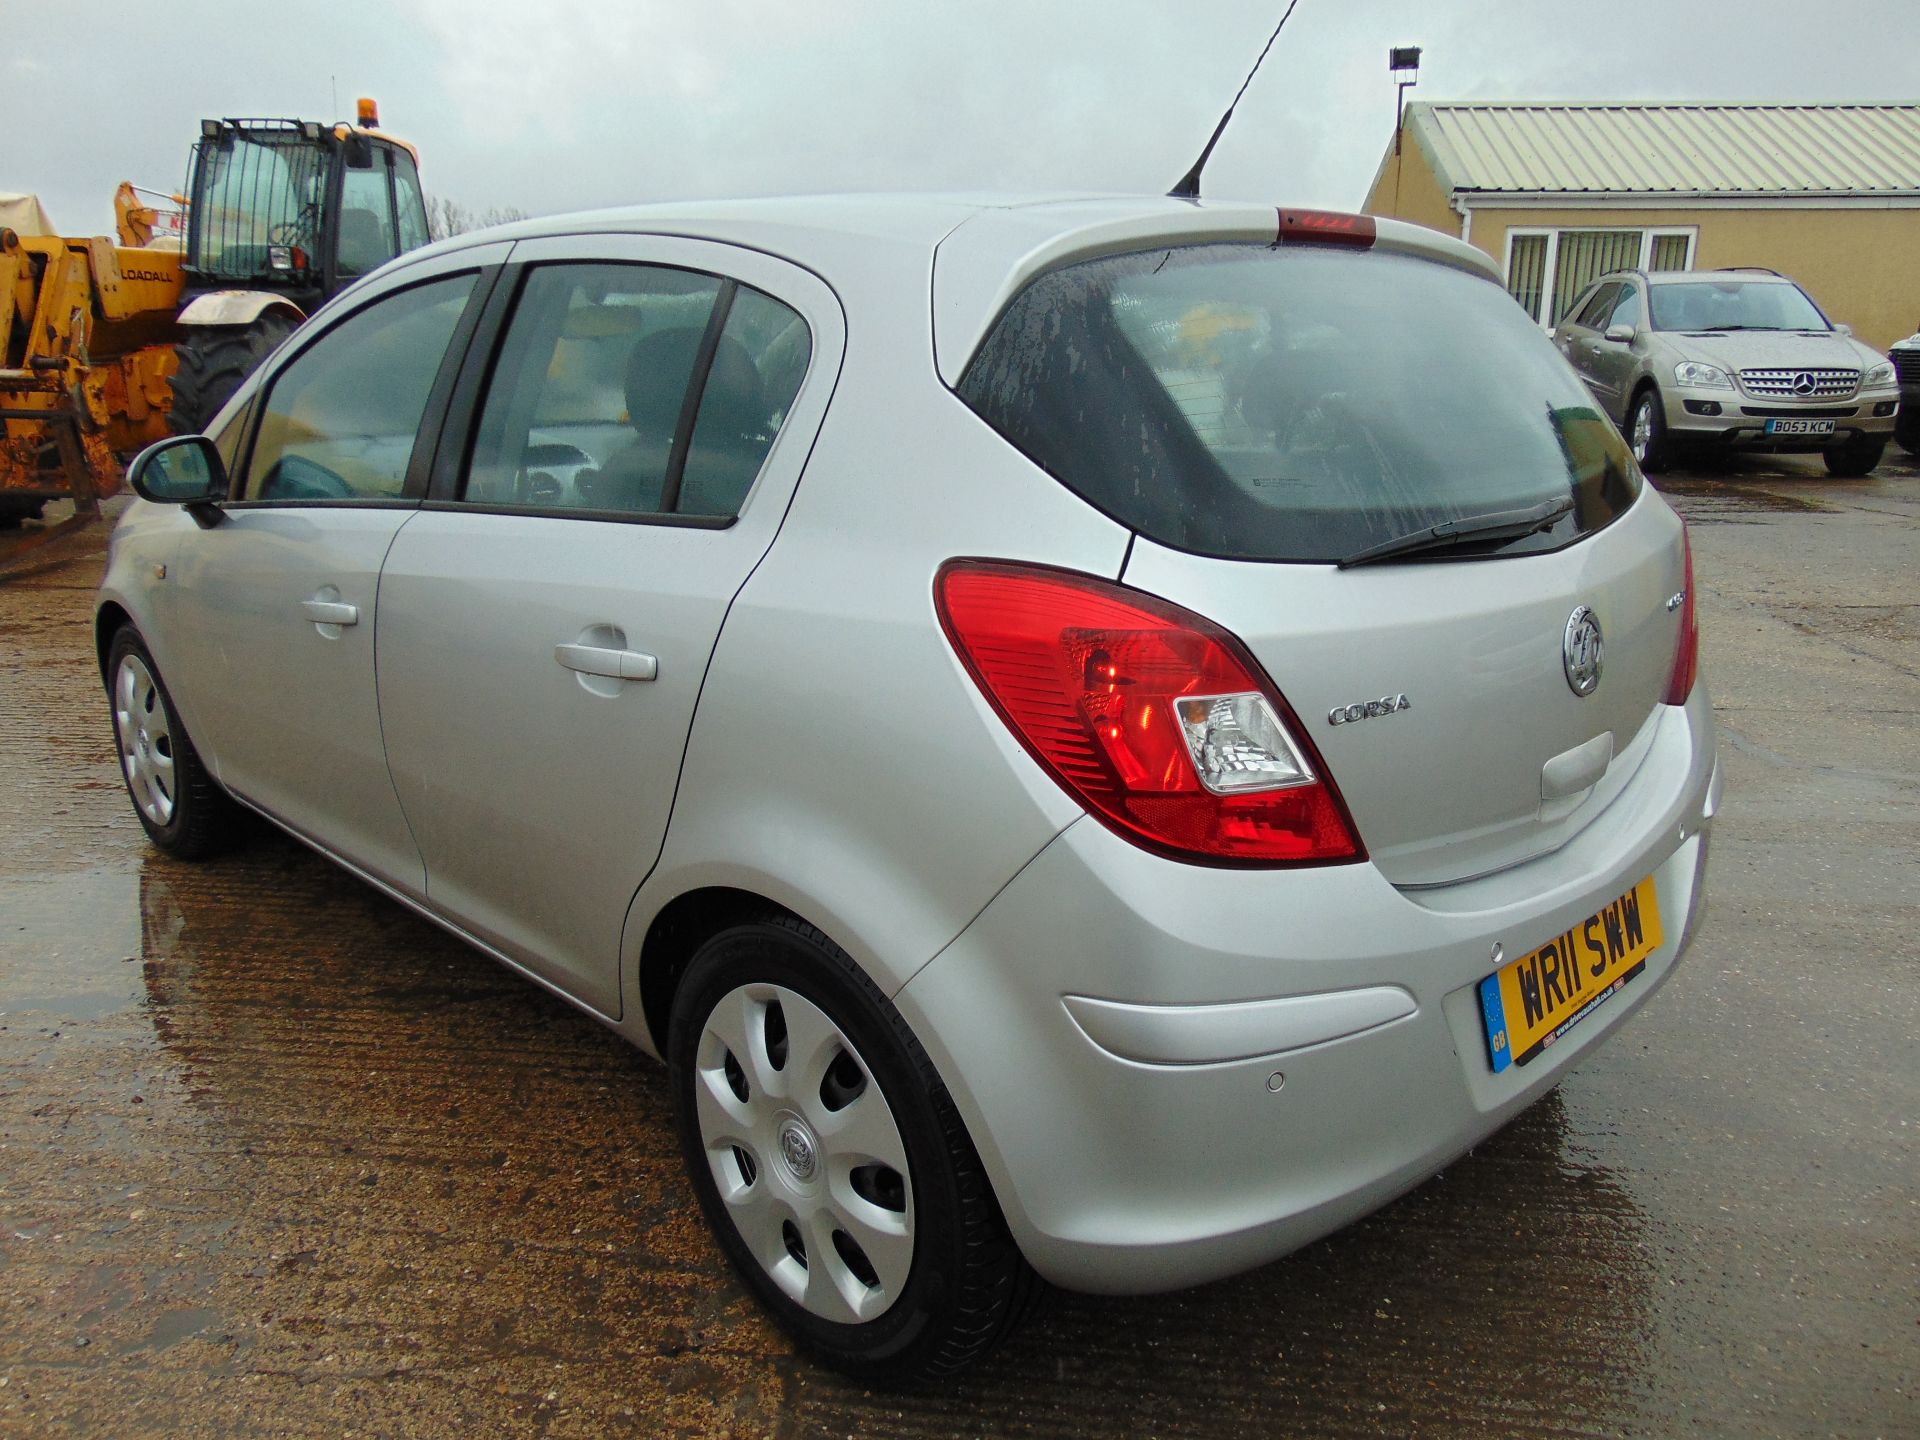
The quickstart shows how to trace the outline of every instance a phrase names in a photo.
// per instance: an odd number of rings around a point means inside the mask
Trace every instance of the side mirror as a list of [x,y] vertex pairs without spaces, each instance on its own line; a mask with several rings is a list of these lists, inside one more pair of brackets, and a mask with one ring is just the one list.
[[1852,337],[1854,333],[1853,328],[1850,324],[1836,322],[1834,326],[1835,331],[1840,334],[1847,337]]
[[362,135],[350,134],[344,142],[343,151],[346,165],[349,169],[362,170],[372,168],[374,163],[374,155],[371,143]]
[[1622,323],[1613,325],[1607,328],[1603,335],[1603,339],[1609,342],[1620,343],[1629,343],[1634,339],[1637,332],[1634,326]]
[[215,503],[227,497],[228,483],[223,460],[211,440],[198,434],[165,439],[140,452],[126,473],[129,484],[141,498],[156,503],[185,505],[202,526],[218,523],[220,516]]

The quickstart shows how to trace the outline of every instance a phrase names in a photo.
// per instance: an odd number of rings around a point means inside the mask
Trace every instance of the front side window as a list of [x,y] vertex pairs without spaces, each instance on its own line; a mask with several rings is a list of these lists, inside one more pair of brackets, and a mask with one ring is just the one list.
[[374,302],[327,331],[278,374],[267,394],[240,498],[255,501],[400,499],[413,448],[434,382],[475,281],[471,273],[426,283]]
[[1599,287],[1581,308],[1573,322],[1587,328],[1602,328],[1605,322],[1604,317],[1609,313],[1619,294],[1621,288],[1618,282],[1610,282]]
[[1069,265],[1039,277],[1010,304],[965,372],[960,396],[1010,443],[1100,510],[1160,543],[1203,554],[1242,559],[1329,562],[1430,525],[1572,497],[1575,508],[1546,531],[1499,546],[1501,555],[1555,549],[1612,521],[1637,495],[1640,482],[1618,434],[1539,328],[1483,278],[1415,257],[1319,246],[1281,248],[1223,244],[1162,249]]
[[404,151],[392,151],[394,190],[397,206],[398,249],[403,252],[423,246],[431,239],[417,168],[412,157]]
[[1653,325],[1656,329],[1693,332],[1752,330],[1831,330],[1826,318],[1798,286],[1783,282],[1714,278],[1662,284],[1653,287],[1651,301]]
[[1625,325],[1637,328],[1644,323],[1643,310],[1638,285],[1628,284],[1622,287],[1619,295],[1603,328]]
[[529,271],[489,383],[462,499],[484,505],[648,515],[669,514],[736,515],[797,392],[810,355],[810,335],[800,315],[775,299],[708,274],[660,266],[586,263],[541,265]]

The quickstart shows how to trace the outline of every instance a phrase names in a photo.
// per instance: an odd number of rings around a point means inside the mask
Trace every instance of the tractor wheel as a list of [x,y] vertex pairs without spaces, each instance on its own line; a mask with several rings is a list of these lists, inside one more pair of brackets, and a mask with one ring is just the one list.
[[29,498],[0,494],[0,530],[19,529],[25,520],[38,520],[42,518],[45,501],[37,497]]
[[174,395],[167,419],[174,434],[200,434],[248,375],[290,335],[298,322],[283,311],[270,311],[246,326],[187,326],[176,348],[177,368],[170,381]]

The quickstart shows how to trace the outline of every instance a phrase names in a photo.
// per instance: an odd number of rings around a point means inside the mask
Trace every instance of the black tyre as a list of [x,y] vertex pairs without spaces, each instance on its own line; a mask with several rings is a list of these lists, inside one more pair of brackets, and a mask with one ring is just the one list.
[[1650,474],[1662,472],[1672,467],[1675,459],[1675,448],[1669,436],[1663,406],[1657,389],[1649,387],[1636,396],[1629,418],[1628,439],[1634,455],[1642,470]]
[[266,313],[248,326],[186,326],[176,348],[177,367],[171,381],[173,395],[168,417],[170,428],[177,434],[200,434],[245,378],[296,328],[297,321],[281,310]]
[[25,520],[42,520],[46,502],[44,498],[0,492],[0,529],[18,529]]
[[1841,446],[1823,451],[1823,458],[1829,474],[1835,477],[1850,478],[1866,476],[1879,464],[1887,443],[1884,436],[1857,435]]
[[1909,455],[1920,457],[1920,400],[1913,401],[1915,409],[1910,413],[1907,408],[1908,402],[1903,399],[1901,412],[1896,422],[1896,440]]
[[824,1363],[868,1383],[909,1384],[954,1372],[990,1351],[1026,1312],[1041,1286],[1009,1235],[979,1160],[949,1094],[902,1017],[852,961],[821,933],[794,919],[776,918],[727,929],[699,949],[675,997],[668,1047],[681,1140],[692,1183],[722,1248],[749,1289],[802,1346]]
[[233,838],[240,818],[237,808],[205,769],[137,632],[128,624],[116,633],[109,650],[106,676],[116,743],[124,781],[139,820],[154,844],[182,859],[199,859],[217,852]]

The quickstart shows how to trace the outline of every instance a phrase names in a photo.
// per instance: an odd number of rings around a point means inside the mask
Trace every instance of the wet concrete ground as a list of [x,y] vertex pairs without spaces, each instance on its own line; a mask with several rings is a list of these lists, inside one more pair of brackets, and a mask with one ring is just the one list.
[[1920,470],[1889,460],[1873,478],[1840,482],[1801,462],[1670,481],[1664,487],[1693,522],[1706,657],[1729,769],[1704,934],[1680,974],[1613,1044],[1502,1134],[1381,1214],[1263,1271],[1182,1295],[1125,1301],[1062,1297],[989,1365],[948,1390],[907,1397],[866,1392],[801,1363],[742,1295],[706,1235],[680,1175],[662,1073],[585,1020],[281,838],[196,868],[147,847],[117,778],[87,627],[96,559],[0,586],[0,1436],[1520,1435],[1920,1436],[1920,761]]

